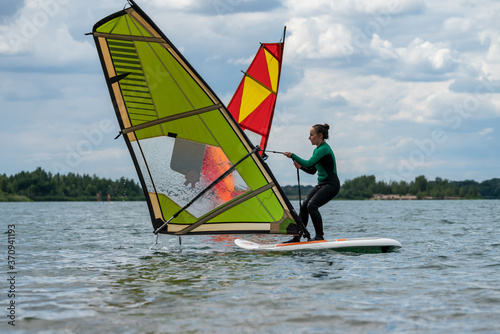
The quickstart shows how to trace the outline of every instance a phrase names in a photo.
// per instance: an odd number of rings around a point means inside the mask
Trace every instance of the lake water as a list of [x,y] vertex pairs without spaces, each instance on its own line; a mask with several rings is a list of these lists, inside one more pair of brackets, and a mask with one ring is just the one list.
[[[347,333],[500,333],[500,200],[479,201],[335,201],[322,208],[327,238],[356,237],[388,237],[401,241],[403,248],[396,252],[385,254],[356,254],[331,251],[301,251],[281,253],[255,252],[238,249],[233,243],[235,236],[184,236],[180,247],[176,236],[160,236],[160,243],[154,250],[151,224],[145,202],[91,203],[0,203],[0,220],[3,231],[2,252],[1,305],[0,332],[5,333]],[[7,266],[9,225],[15,225],[15,275]],[[258,241],[287,240],[286,236],[244,236]],[[9,325],[9,304],[15,302],[15,327]],[[8,296],[10,276],[14,276],[15,297]]]

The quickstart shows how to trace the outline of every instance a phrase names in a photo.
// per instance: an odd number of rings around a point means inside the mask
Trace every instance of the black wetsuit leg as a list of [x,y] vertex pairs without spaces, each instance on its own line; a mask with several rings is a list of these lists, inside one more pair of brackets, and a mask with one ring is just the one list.
[[305,226],[307,226],[308,218],[310,214],[316,233],[316,237],[321,238],[324,236],[323,229],[323,224],[321,215],[318,208],[327,203],[331,200],[338,194],[339,190],[339,186],[335,184],[327,184],[320,184],[315,186],[311,191],[303,202],[300,209],[300,216]]

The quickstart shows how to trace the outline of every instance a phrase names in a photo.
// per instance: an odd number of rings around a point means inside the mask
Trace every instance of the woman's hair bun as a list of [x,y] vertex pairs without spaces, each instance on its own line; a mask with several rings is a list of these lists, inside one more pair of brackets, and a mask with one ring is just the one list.
[[326,124],[319,124],[313,125],[313,127],[318,134],[322,134],[324,140],[328,139],[329,138],[329,134],[328,132],[330,127],[329,125],[325,123]]

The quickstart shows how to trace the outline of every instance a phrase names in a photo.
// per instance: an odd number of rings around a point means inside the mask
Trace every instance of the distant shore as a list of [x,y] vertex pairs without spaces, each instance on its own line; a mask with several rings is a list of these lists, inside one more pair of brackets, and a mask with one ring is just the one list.
[[[145,200],[144,192],[141,187],[136,181],[122,177],[115,180],[101,178],[95,175],[82,175],[71,173],[65,174],[53,174],[38,167],[34,172],[22,172],[9,176],[0,173],[0,202],[51,201],[108,201],[130,201]],[[459,181],[451,181],[437,177],[433,180],[429,180],[423,175],[416,177],[414,181],[377,181],[374,175],[366,175],[344,181],[335,200],[448,200],[471,199],[500,199],[500,178],[496,178],[479,182],[471,180]],[[300,193],[303,198],[313,189],[313,185],[286,185],[282,187],[283,194],[291,200],[297,200]]]
[[374,194],[372,198],[368,199],[371,200],[464,200],[467,198],[460,197],[456,197],[448,196],[440,198],[428,196],[419,197],[415,195],[411,195],[409,194],[405,195],[391,194],[387,195],[379,194]]
[[14,194],[10,194],[0,193],[0,202],[32,202],[32,200],[25,196],[21,195]]
[[[414,195],[388,195],[376,194],[370,198],[351,199],[339,198],[334,199],[337,200],[343,201],[358,200],[366,200],[375,201],[380,200],[387,201],[394,200],[392,201],[401,200],[469,200],[469,198],[457,197],[448,197],[438,198],[426,196],[420,198]],[[287,196],[288,200],[294,201],[298,200],[298,196],[297,195],[293,196]],[[302,196],[303,201],[307,196]]]

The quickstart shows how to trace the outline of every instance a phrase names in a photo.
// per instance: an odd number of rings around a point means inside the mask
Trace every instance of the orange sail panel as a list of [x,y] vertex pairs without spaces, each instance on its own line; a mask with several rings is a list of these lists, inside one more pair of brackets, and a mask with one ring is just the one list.
[[[205,184],[210,184],[231,167],[231,164],[221,149],[217,147],[207,146],[205,150],[201,171],[201,176]],[[234,175],[231,174],[215,185],[215,194],[219,199],[220,204],[230,201],[232,198],[236,197]]]
[[279,84],[284,46],[284,37],[283,42],[262,44],[239,85],[233,97],[228,106],[229,111],[244,130],[248,130],[260,136],[261,136],[260,146],[263,150],[266,148],[274,112]]

